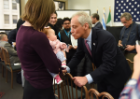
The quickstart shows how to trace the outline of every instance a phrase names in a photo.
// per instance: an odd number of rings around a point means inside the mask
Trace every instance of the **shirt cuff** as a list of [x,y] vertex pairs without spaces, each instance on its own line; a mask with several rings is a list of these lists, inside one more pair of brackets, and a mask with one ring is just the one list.
[[70,73],[70,68],[68,66],[66,67],[67,73]]
[[88,81],[88,84],[92,83],[94,81],[90,74],[87,74],[86,77]]
[[16,46],[12,45],[13,48]]
[[128,85],[136,85],[137,81],[136,79],[130,79],[127,84]]

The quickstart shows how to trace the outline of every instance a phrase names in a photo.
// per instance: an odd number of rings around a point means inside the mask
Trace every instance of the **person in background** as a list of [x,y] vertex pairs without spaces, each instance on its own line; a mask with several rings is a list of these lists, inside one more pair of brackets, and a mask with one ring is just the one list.
[[6,33],[0,33],[0,46],[5,48],[5,50],[6,48],[9,54],[11,65],[12,66],[14,66],[14,63],[20,63],[20,61],[18,57],[17,52],[8,41],[8,38]]
[[101,29],[103,29],[102,25],[99,20],[100,17],[99,16],[97,13],[93,13],[95,14],[92,14],[91,18],[92,20],[92,24],[94,24],[94,27]]
[[14,42],[16,42],[16,38],[17,32],[18,31],[20,27],[25,21],[22,21],[22,19],[19,19],[17,24],[17,28],[9,32],[8,37],[8,42],[12,45],[13,45],[12,42],[16,43]]
[[56,27],[58,27],[60,32],[61,29],[62,31],[62,26],[63,22],[62,24],[63,19],[59,18],[58,18],[56,23]]
[[[122,14],[120,18],[122,23],[123,23],[124,27],[122,29],[120,33],[120,40],[118,41],[118,45],[125,56],[126,58],[131,60],[132,61],[133,61],[133,57],[136,55],[135,42],[137,38],[137,33],[140,34],[140,26],[133,21],[132,16],[130,13],[126,12]],[[130,66],[131,70],[133,70],[133,65]]]
[[23,94],[23,99],[55,99],[55,97],[53,91],[52,82],[53,84],[53,78],[49,73],[47,70],[47,68],[50,72],[58,74],[61,70],[61,62],[56,56],[53,51],[48,39],[47,39],[45,34],[41,32],[48,23],[52,14],[55,10],[55,5],[53,1],[54,0],[28,0],[25,6],[25,11],[22,15],[22,20],[26,21],[21,25],[21,26],[18,31],[16,40],[16,44],[17,52],[21,62],[21,66],[24,72],[25,82]]
[[59,36],[58,35],[59,30],[60,31],[59,27],[56,25],[57,21],[57,12],[56,11],[52,14],[51,15],[49,22],[47,26],[51,26],[49,27],[51,28],[55,31],[55,35]]
[[139,88],[140,84],[140,46],[137,40],[136,42],[136,49],[137,53],[134,57],[134,64],[133,69],[134,67],[133,71],[134,70],[131,78],[127,83],[120,95],[119,99],[140,99],[140,86]]

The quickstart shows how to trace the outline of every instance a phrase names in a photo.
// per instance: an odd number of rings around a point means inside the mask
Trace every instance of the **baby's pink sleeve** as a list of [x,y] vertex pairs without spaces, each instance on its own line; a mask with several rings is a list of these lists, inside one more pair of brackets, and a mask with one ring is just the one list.
[[57,44],[53,41],[50,41],[50,44],[53,50],[55,49],[55,44]]
[[59,40],[57,42],[59,43],[59,47],[62,51],[63,50],[67,48],[67,45],[64,43],[59,41]]

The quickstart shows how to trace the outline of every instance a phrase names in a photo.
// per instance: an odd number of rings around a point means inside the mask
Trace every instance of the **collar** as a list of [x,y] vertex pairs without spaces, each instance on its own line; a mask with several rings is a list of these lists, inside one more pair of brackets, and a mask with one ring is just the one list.
[[91,42],[91,40],[92,28],[89,35],[85,40],[88,40],[86,41]]
[[71,32],[71,28],[69,32],[67,32],[64,28],[64,30],[66,33],[70,33]]
[[127,28],[125,26],[125,30],[126,29],[130,28],[132,26],[134,22],[133,21],[131,25],[130,23],[130,26]]
[[4,41],[0,40],[0,42],[3,42],[8,43],[8,41]]
[[65,35],[66,34],[69,38],[71,32],[71,28],[69,32],[67,32],[64,28]]
[[94,25],[94,26],[98,24],[99,22],[98,20]]

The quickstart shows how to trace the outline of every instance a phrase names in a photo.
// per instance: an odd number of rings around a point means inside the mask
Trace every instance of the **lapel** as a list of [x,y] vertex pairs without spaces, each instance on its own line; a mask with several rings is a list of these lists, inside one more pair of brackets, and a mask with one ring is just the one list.
[[98,21],[98,23],[93,27],[97,27],[99,23]]
[[97,43],[97,34],[95,29],[93,27],[92,29],[92,37],[91,35],[92,41],[91,39],[92,43],[91,41],[92,52],[91,50],[92,54],[92,58],[94,63],[95,63],[95,56],[96,58],[95,54],[98,41]]

